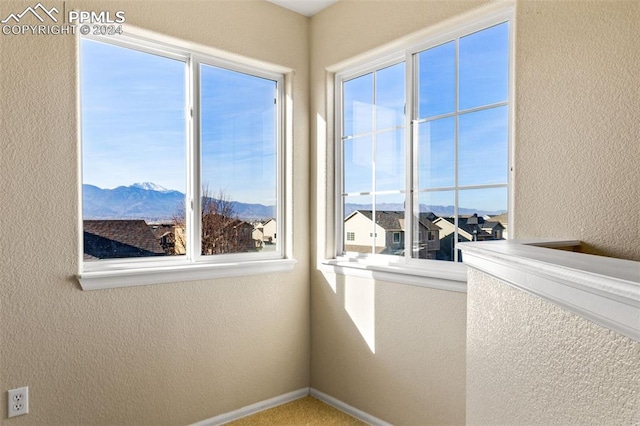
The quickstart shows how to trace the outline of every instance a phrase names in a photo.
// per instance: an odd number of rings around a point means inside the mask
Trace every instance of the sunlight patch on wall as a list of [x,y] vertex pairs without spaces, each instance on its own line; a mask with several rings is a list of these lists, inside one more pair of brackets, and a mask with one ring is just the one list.
[[[318,261],[320,265],[324,259],[334,258],[335,254],[328,248],[333,246],[333,238],[330,231],[334,228],[327,225],[331,219],[327,216],[328,212],[323,209],[317,208],[316,235],[319,241],[325,240],[326,243],[322,249],[318,245]],[[317,170],[315,186],[316,188],[317,206],[325,205],[325,200],[329,200],[329,194],[332,192],[328,190],[328,177],[332,172],[329,161],[320,162],[319,160],[318,165],[323,164],[327,164],[327,168]],[[326,146],[327,141],[326,120],[319,112],[316,116],[315,128],[316,138],[316,142],[318,146]],[[312,132],[314,124],[311,122]]]
[[349,277],[345,277],[344,292],[344,301],[345,309],[373,354],[375,352],[375,284],[370,281],[355,277]]
[[337,294],[337,283],[336,276],[333,274],[324,274],[326,283],[327,283],[332,290],[334,294]]

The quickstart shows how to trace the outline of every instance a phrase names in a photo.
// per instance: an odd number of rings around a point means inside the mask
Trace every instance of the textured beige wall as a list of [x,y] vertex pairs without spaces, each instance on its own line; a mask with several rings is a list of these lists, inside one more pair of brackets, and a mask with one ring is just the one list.
[[311,386],[372,415],[396,425],[465,424],[465,346],[466,298],[464,294],[385,282],[350,276],[326,274],[324,281],[314,280],[312,291],[312,373]]
[[467,340],[467,423],[473,425],[499,424],[592,425],[628,425],[640,423],[640,343],[611,331],[530,294],[510,286],[482,272],[471,270],[469,274]]
[[[520,237],[567,237],[583,240],[585,251],[640,261],[638,214],[640,208],[640,120],[640,91],[637,78],[640,74],[640,3],[635,1],[595,2],[524,2],[518,2],[516,52],[516,137],[515,236]],[[478,272],[472,272],[469,279],[467,338],[467,420],[470,424],[638,424],[640,416],[640,344]]]
[[581,239],[587,252],[640,261],[640,228],[639,224],[640,198],[640,50],[640,1],[524,1],[518,3],[517,13],[516,82],[516,177],[514,230],[516,238],[535,237],[555,237]]
[[[293,198],[295,209],[293,252],[298,262],[292,273],[84,292],[72,277],[78,272],[76,84],[76,46],[72,36],[0,36],[0,119],[2,123],[0,162],[2,242],[0,252],[0,391],[27,384],[30,391],[30,414],[7,421],[4,393],[0,405],[0,423],[19,425],[134,425],[189,424],[309,385],[309,307],[307,222],[308,210],[308,124],[308,19],[262,1],[139,2],[82,2],[83,9],[125,10],[127,23],[294,69],[295,128]],[[18,12],[34,2],[1,2],[2,15]],[[50,1],[45,4],[62,9],[62,1]],[[66,1],[67,10],[80,2]]]

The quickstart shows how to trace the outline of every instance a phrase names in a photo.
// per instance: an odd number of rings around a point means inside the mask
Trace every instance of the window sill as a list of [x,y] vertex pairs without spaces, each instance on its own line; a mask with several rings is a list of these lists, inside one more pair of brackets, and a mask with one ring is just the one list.
[[350,276],[354,276],[415,286],[465,293],[467,289],[467,269],[465,264],[441,261],[426,261],[422,264],[391,263],[387,264],[368,262],[356,259],[342,258],[325,260],[321,265],[320,271]]
[[292,259],[278,259],[276,260],[259,260],[209,264],[186,264],[147,268],[84,272],[78,276],[78,280],[83,290],[94,290],[157,284],[202,280],[220,278],[259,275],[270,273],[287,272],[292,270],[297,260]]

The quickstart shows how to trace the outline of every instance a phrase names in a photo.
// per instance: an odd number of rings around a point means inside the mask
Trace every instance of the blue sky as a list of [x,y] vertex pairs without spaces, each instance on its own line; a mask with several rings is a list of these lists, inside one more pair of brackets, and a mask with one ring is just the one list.
[[[88,40],[82,40],[82,48],[83,182],[105,188],[130,185],[137,182],[153,182],[166,188],[186,192],[186,97],[185,86],[186,64],[180,61]],[[276,82],[206,65],[201,65],[201,104],[202,182],[215,194],[223,190],[228,197],[236,201],[274,205],[276,196],[275,107]]]
[[[186,123],[185,62],[88,40],[82,40],[83,182],[106,188],[142,182],[151,182],[186,193]],[[213,192],[224,191],[229,198],[237,201],[273,205],[276,197],[275,106],[273,102],[276,88],[273,81],[206,65],[201,65],[202,181]],[[361,77],[345,82],[345,119],[343,135],[353,137],[344,141],[345,191],[349,193],[404,190],[404,141],[405,65],[401,63]],[[454,138],[456,122],[454,118],[429,118],[455,111],[456,54],[454,41],[418,53],[418,118],[429,120],[418,125],[417,168],[418,189],[425,191],[454,185]],[[507,100],[508,26],[504,24],[461,38],[459,44],[458,109],[462,110]],[[458,121],[459,185],[499,184],[507,181],[507,106],[461,114]],[[491,210],[506,209],[506,192],[502,190],[473,190],[459,193],[461,207]],[[420,195],[432,204],[451,205],[449,192],[430,192]],[[376,164],[376,185],[373,189],[372,162]],[[375,153],[371,150],[375,125]],[[373,121],[374,98],[376,115]]]
[[277,82],[206,65],[201,68],[202,162],[202,179],[213,191],[224,190],[233,200],[270,205],[276,205],[276,107],[274,103]]
[[[460,38],[456,57],[456,41],[448,42],[417,54],[417,118],[424,121],[418,124],[415,173],[420,193],[420,203],[430,205],[454,205],[454,191],[432,190],[455,186],[455,138],[457,132],[458,144],[458,186],[504,184],[508,181],[508,105],[466,112],[464,111],[508,101],[508,24],[504,23]],[[351,194],[346,203],[359,198],[356,193],[404,189],[404,176],[401,166],[405,163],[404,129],[390,129],[404,124],[404,64],[399,64],[345,82],[343,136],[349,137],[343,141],[344,170],[344,192]],[[492,211],[507,210],[506,188],[459,191],[459,207]],[[385,201],[392,198],[400,200],[405,196],[384,195]],[[454,116],[437,117],[456,112],[461,112],[457,120]],[[376,168],[374,188],[372,163]],[[456,101],[456,80],[458,85],[458,98]],[[460,66],[456,76],[456,60]]]
[[182,62],[84,39],[81,45],[82,98],[83,182],[105,188],[130,185],[137,182],[152,182],[167,188],[185,192],[186,188],[185,111],[185,64]]

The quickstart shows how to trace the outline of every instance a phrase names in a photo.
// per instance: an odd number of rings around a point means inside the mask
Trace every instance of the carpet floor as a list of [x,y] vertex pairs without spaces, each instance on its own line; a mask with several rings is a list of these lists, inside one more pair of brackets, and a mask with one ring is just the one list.
[[297,426],[307,425],[311,426],[332,425],[359,426],[367,424],[341,411],[334,408],[311,396],[308,396],[258,413],[226,424],[230,426],[276,425]]

